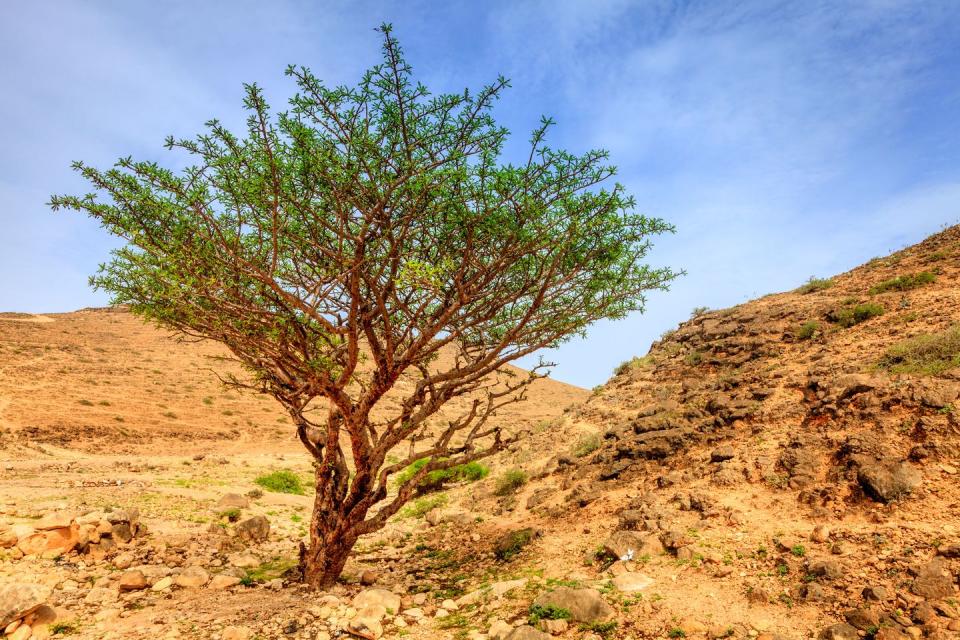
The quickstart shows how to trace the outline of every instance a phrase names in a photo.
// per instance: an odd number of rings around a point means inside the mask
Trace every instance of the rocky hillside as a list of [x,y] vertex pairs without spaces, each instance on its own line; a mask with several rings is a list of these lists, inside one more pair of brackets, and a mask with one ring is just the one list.
[[[0,462],[0,622],[0,632],[19,640],[67,634],[80,638],[328,639],[345,637],[477,640],[629,640],[670,638],[760,640],[911,640],[960,638],[960,427],[960,228],[951,228],[916,246],[828,279],[721,311],[704,311],[665,336],[644,356],[629,360],[593,395],[544,381],[531,404],[499,417],[527,436],[471,474],[429,487],[381,531],[361,539],[339,584],[325,594],[307,592],[291,573],[310,508],[310,461],[259,397],[225,396],[205,370],[222,355],[204,345],[178,345],[125,315],[98,311],[60,316],[0,317]],[[79,434],[80,448],[64,447],[70,433]],[[279,472],[294,486],[274,483]]]
[[[572,502],[585,510],[574,519],[589,522],[595,501],[618,520],[608,527],[607,550],[649,560],[665,549],[678,563],[723,592],[717,603],[675,603],[688,625],[673,634],[707,631],[712,617],[718,630],[743,628],[755,634],[770,629],[810,634],[824,629],[827,638],[941,636],[960,629],[955,583],[960,569],[960,487],[957,480],[960,452],[960,228],[953,227],[917,245],[830,279],[814,280],[794,291],[772,295],[726,310],[702,311],[654,344],[647,355],[630,360],[575,413],[574,421],[597,428],[567,455],[552,476],[571,489],[549,513],[561,517]],[[770,624],[778,616],[794,620],[789,625]],[[670,633],[662,621],[648,632]]]

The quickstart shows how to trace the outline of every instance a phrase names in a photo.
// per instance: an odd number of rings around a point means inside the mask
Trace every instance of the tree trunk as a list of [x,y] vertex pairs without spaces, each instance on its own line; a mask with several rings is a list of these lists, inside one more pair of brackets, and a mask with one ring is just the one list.
[[309,544],[300,546],[300,568],[303,581],[316,589],[327,589],[335,584],[341,573],[352,549],[359,537],[353,530],[354,522],[350,522],[342,515],[343,503],[346,491],[345,479],[335,472],[328,477],[322,477],[318,471],[316,479],[316,491],[309,529]]
[[302,544],[300,554],[300,564],[304,582],[317,589],[327,589],[333,586],[341,574],[354,544],[356,540],[339,536],[337,540],[332,536],[327,539],[315,530],[311,531],[309,547]]

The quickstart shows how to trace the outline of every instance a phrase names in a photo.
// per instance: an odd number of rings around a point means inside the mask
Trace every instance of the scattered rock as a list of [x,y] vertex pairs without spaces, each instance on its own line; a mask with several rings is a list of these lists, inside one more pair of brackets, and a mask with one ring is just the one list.
[[888,461],[865,465],[861,467],[858,473],[858,481],[867,494],[876,501],[887,502],[900,498],[914,491],[922,483],[922,474],[907,462]]
[[146,578],[143,572],[139,570],[127,571],[121,575],[118,581],[118,586],[121,591],[135,591],[144,589],[149,586]]
[[0,587],[0,629],[4,628],[12,622],[31,614],[44,605],[49,598],[52,590],[48,587],[42,585],[25,583],[12,583]]
[[178,586],[186,588],[198,588],[206,585],[210,578],[209,573],[201,567],[197,566],[192,566],[187,568],[176,577],[175,582]]
[[593,623],[607,621],[615,615],[614,611],[597,590],[588,588],[575,589],[567,587],[562,587],[540,594],[533,603],[542,606],[552,606],[567,609],[571,614],[573,620],[578,622]]
[[551,636],[536,629],[529,625],[522,625],[515,628],[505,637],[505,640],[551,640]]
[[250,504],[250,500],[248,497],[235,493],[227,493],[218,501],[217,505],[218,509],[228,509],[233,508],[244,509],[248,508]]
[[242,521],[235,526],[235,534],[242,541],[250,543],[259,543],[268,540],[270,529],[269,521],[265,516],[257,515]]
[[820,632],[820,640],[859,640],[857,629],[850,625],[845,623],[838,623],[825,628]]
[[621,592],[630,593],[644,590],[655,583],[653,579],[639,572],[627,572],[616,576],[612,580],[613,585]]

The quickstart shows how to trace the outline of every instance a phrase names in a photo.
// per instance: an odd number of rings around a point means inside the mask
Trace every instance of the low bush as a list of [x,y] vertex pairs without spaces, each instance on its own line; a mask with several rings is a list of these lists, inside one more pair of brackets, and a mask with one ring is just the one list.
[[872,295],[883,293],[890,291],[907,291],[936,281],[936,275],[930,272],[921,272],[916,274],[900,276],[881,282],[871,288],[868,292]]
[[527,473],[520,469],[512,469],[507,471],[498,478],[495,489],[495,495],[501,496],[505,496],[513,494],[527,482],[528,478]]
[[305,491],[300,477],[292,471],[286,470],[279,470],[257,477],[254,482],[258,485],[269,491],[288,494],[305,495]]
[[804,294],[809,294],[830,288],[836,283],[831,279],[824,279],[811,276],[806,283],[795,290],[797,293]]
[[802,324],[799,328],[796,333],[797,338],[801,340],[808,340],[814,338],[820,327],[818,323],[813,321],[809,321]]
[[399,513],[401,518],[423,518],[429,511],[443,506],[447,504],[448,498],[446,494],[439,494],[415,500],[404,506]]
[[874,317],[881,316],[884,312],[883,306],[875,303],[866,303],[851,307],[847,307],[834,311],[831,315],[831,319],[841,327],[848,328]]
[[952,368],[960,366],[960,325],[955,325],[945,331],[932,334],[922,334],[899,343],[890,348],[880,360],[879,366],[893,373],[912,373],[924,375],[936,375]]
[[634,369],[637,369],[652,364],[653,359],[650,355],[642,357],[634,357],[629,360],[623,362],[615,368],[614,375],[622,375]]
[[550,604],[544,605],[532,604],[529,610],[528,621],[530,625],[535,626],[542,620],[570,620],[572,615],[569,609]]
[[[418,485],[418,493],[425,493],[441,489],[444,484],[451,482],[474,482],[485,478],[489,473],[489,468],[481,463],[475,461],[455,466],[448,469],[435,470],[428,472]],[[423,458],[416,461],[398,473],[395,477],[394,482],[399,485],[407,482],[430,462],[431,458]]]
[[574,456],[580,458],[588,455],[598,449],[601,445],[601,439],[599,435],[595,434],[582,436],[574,448],[573,451]]

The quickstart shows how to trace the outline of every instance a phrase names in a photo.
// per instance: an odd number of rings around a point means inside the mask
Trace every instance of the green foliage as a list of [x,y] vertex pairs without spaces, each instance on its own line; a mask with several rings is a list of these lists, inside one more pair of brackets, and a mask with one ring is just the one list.
[[822,279],[811,276],[806,283],[795,290],[797,293],[804,294],[809,294],[824,290],[833,287],[835,283],[833,279]]
[[943,332],[919,335],[899,343],[888,349],[878,364],[882,368],[886,369],[893,373],[906,373],[926,375],[937,375],[960,365],[960,325],[955,325]]
[[653,359],[650,355],[642,357],[634,357],[629,360],[623,362],[615,368],[614,375],[622,375],[627,373],[632,370],[648,366],[653,363]]
[[443,506],[447,504],[449,497],[445,494],[438,494],[421,498],[408,504],[401,510],[399,514],[401,518],[423,518],[429,511]]
[[601,445],[601,437],[597,434],[583,435],[573,449],[573,453],[575,457],[584,457],[598,449]]
[[297,560],[278,556],[268,561],[262,563],[257,567],[247,570],[241,578],[241,584],[248,586],[254,584],[266,582],[281,577],[289,570],[297,566]]
[[813,321],[809,321],[802,324],[799,328],[796,333],[797,338],[801,340],[808,340],[814,338],[820,327],[819,323]]
[[550,604],[544,605],[532,604],[529,610],[528,621],[530,625],[534,626],[542,620],[568,620],[572,619],[572,615],[569,609]]
[[79,628],[77,624],[72,622],[55,622],[49,628],[51,635],[71,635],[78,632]]
[[507,534],[498,541],[494,549],[494,554],[496,558],[502,561],[508,561],[518,554],[533,540],[536,535],[535,529],[530,528],[525,528]]
[[[439,490],[445,484],[451,482],[474,482],[485,478],[489,473],[489,468],[481,463],[474,461],[464,464],[455,466],[445,469],[439,469],[428,472],[420,482],[419,487],[421,491],[428,491]],[[399,486],[409,481],[422,469],[431,462],[432,458],[420,458],[397,474],[394,481]]]
[[579,630],[592,632],[604,638],[608,638],[614,633],[618,626],[618,622],[614,620],[605,622],[582,623]]
[[800,544],[795,544],[791,549],[791,553],[795,556],[799,557],[803,557],[806,551],[804,546]]
[[684,638],[687,636],[686,632],[678,627],[669,630],[668,634],[667,634],[669,638],[673,638],[675,639],[680,638]]
[[706,306],[699,306],[693,308],[690,315],[690,319],[695,319],[700,317],[704,315],[710,311],[710,308]]
[[874,303],[866,303],[850,307],[845,307],[835,311],[831,315],[831,319],[841,327],[848,328],[874,317],[880,316],[884,313],[884,309],[882,305]]
[[684,356],[684,361],[687,365],[691,366],[695,366],[699,365],[703,362],[704,358],[704,354],[699,351],[693,351]]
[[498,496],[505,496],[513,494],[528,481],[528,476],[522,469],[512,469],[505,472],[498,478],[494,493]]
[[279,470],[258,477],[253,481],[258,485],[269,491],[288,494],[305,495],[305,491],[300,477],[292,471],[288,470]]
[[230,522],[236,522],[240,518],[241,512],[239,508],[229,508],[222,511],[218,514],[221,519],[226,519]]
[[930,272],[921,272],[916,274],[900,276],[881,282],[871,288],[868,292],[872,295],[883,293],[890,291],[907,291],[936,281],[936,275]]

